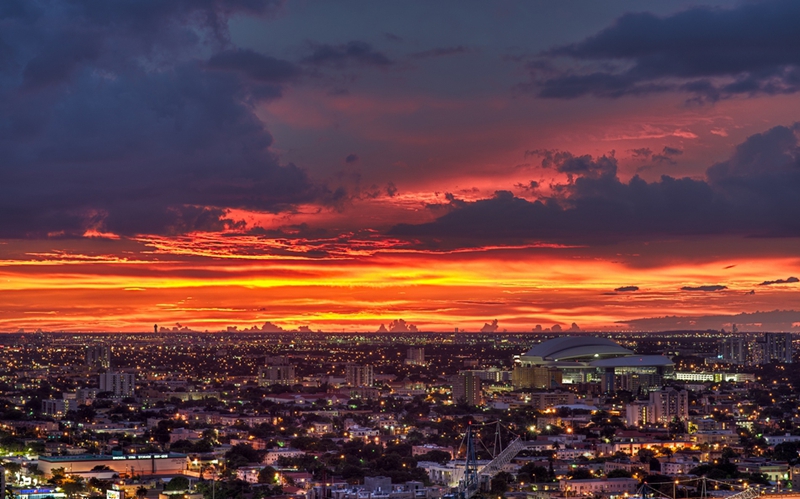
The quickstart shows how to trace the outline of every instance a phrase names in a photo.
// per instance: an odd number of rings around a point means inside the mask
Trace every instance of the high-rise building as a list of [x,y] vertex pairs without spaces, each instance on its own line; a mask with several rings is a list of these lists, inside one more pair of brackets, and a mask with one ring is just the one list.
[[258,373],[258,385],[264,387],[274,385],[284,385],[291,386],[297,384],[295,369],[295,366],[291,365],[274,365],[268,366],[260,367]]
[[648,419],[650,423],[666,424],[677,418],[685,421],[688,417],[688,392],[685,390],[677,390],[673,388],[666,388],[661,390],[651,391],[649,395]]
[[345,378],[346,382],[349,386],[360,387],[371,387],[374,383],[374,368],[370,365],[363,365],[348,364],[346,367],[346,374]]
[[410,347],[407,351],[407,356],[405,362],[406,364],[411,365],[423,366],[426,364],[425,359],[425,351],[424,347]]
[[560,387],[562,384],[562,371],[558,368],[546,366],[530,366],[516,365],[512,372],[512,384],[515,389],[523,389],[536,388],[551,389]]
[[109,346],[105,345],[92,345],[87,348],[85,362],[86,360],[86,365],[92,369],[109,369],[111,366],[111,350]]
[[481,379],[477,376],[471,373],[461,373],[454,376],[452,380],[452,394],[454,403],[464,402],[471,406],[480,405],[482,402],[482,388]]
[[793,354],[792,333],[765,333],[763,337],[759,342],[761,345],[762,363],[770,363],[775,362],[788,364],[793,362]]
[[128,373],[109,372],[100,374],[99,379],[99,392],[111,392],[117,397],[129,397],[134,395],[135,383],[135,375]]
[[645,401],[633,401],[626,406],[626,425],[630,427],[638,426],[642,426],[650,423],[650,408],[652,407],[650,403]]
[[744,338],[740,336],[731,336],[723,339],[720,345],[718,359],[725,363],[742,365],[747,363],[748,359],[748,345]]

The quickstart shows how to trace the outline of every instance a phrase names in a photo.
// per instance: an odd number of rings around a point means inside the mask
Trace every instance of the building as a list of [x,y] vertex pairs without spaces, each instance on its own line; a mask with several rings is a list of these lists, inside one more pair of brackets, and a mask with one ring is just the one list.
[[47,477],[51,476],[54,469],[63,468],[67,474],[77,474],[90,472],[98,466],[107,466],[113,471],[121,474],[125,473],[141,475],[164,475],[179,474],[186,470],[188,465],[188,459],[185,454],[171,453],[148,453],[144,454],[110,455],[99,455],[85,454],[73,456],[39,456],[38,463],[39,468]]
[[557,406],[568,405],[574,405],[576,402],[576,395],[571,392],[553,391],[555,392],[535,392],[530,394],[530,407],[536,410],[543,410],[553,408]]
[[771,363],[773,362],[789,364],[793,362],[793,350],[792,337],[791,333],[766,333],[759,341],[761,347],[762,363]]
[[558,368],[549,366],[524,365],[516,365],[512,372],[512,384],[515,389],[530,389],[532,388],[545,389],[559,388],[562,384],[562,372]]
[[650,423],[650,406],[649,402],[643,401],[634,401],[626,405],[626,425],[629,427],[643,426]]
[[749,350],[748,345],[744,338],[740,336],[731,336],[723,339],[720,344],[718,359],[724,363],[743,365],[748,363],[748,356]]
[[92,345],[87,348],[85,360],[87,366],[92,369],[109,369],[111,366],[111,350],[109,346],[105,345]]
[[44,399],[42,402],[42,413],[56,419],[60,419],[64,417],[68,410],[70,410],[70,399]]
[[374,368],[370,365],[360,365],[348,364],[346,367],[346,374],[345,378],[346,382],[349,386],[360,387],[371,387],[374,383]]
[[576,480],[564,479],[560,480],[560,490],[570,496],[581,497],[579,496],[598,497],[618,497],[627,496],[635,493],[639,486],[639,480],[632,478],[612,478],[608,479],[590,479]]
[[661,390],[649,392],[649,399],[648,418],[649,422],[659,424],[667,424],[675,419],[682,420],[688,419],[688,392],[685,390],[677,390],[673,388],[669,388]]
[[[518,367],[542,367],[556,369],[561,372],[561,384],[572,384],[592,382],[601,384],[603,392],[612,392],[616,389],[618,376],[629,374],[650,375],[645,384],[652,387],[653,382],[667,376],[671,376],[674,371],[674,364],[670,359],[662,355],[646,355],[638,356],[632,351],[608,339],[589,336],[565,336],[542,342],[536,345],[520,357]],[[517,373],[517,383],[531,382],[534,372],[514,369]],[[546,382],[553,382],[549,377]]]
[[99,392],[111,392],[116,397],[130,397],[134,395],[135,383],[135,375],[128,373],[108,372],[99,374]]
[[424,347],[410,347],[407,351],[407,355],[405,360],[405,364],[410,365],[422,366],[426,365],[425,358],[425,351]]
[[452,380],[452,394],[454,403],[458,403],[463,402],[471,406],[480,405],[482,402],[482,383],[480,377],[468,372],[455,375]]
[[736,383],[751,382],[755,381],[755,375],[751,373],[736,373],[714,372],[675,372],[675,379],[679,381],[698,382],[732,382]]
[[265,366],[259,367],[257,381],[259,386],[264,387],[275,385],[282,385],[291,386],[297,384],[297,380],[296,376],[295,367],[288,358],[279,356],[267,356],[265,359]]
[[305,452],[301,450],[292,448],[274,448],[269,450],[264,457],[263,463],[270,466],[277,465],[280,458],[294,458],[304,456]]

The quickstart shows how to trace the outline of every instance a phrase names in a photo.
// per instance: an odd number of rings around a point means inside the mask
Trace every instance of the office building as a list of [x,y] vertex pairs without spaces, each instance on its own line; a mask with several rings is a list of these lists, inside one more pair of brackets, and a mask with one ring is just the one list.
[[649,399],[648,418],[649,422],[657,424],[667,424],[675,419],[684,420],[688,419],[688,392],[685,390],[677,390],[673,388],[659,390],[649,392]]
[[718,359],[724,363],[742,365],[747,364],[749,349],[744,337],[738,336],[734,336],[732,337],[724,338],[721,342],[719,352]]
[[545,389],[559,388],[562,384],[562,371],[556,367],[529,365],[516,365],[512,372],[512,384],[515,389],[530,389],[532,388]]
[[282,385],[291,386],[297,384],[295,368],[286,357],[268,357],[264,360],[266,365],[259,368],[258,373],[258,385],[264,387],[274,385]]
[[469,372],[455,375],[452,380],[452,394],[454,403],[459,403],[463,402],[471,406],[480,405],[482,402],[482,387],[481,378]]
[[110,372],[100,374],[99,379],[99,392],[111,392],[116,397],[130,397],[134,395],[135,383],[135,378],[133,374],[127,373]]
[[374,368],[370,365],[358,365],[350,364],[346,366],[346,372],[345,381],[349,386],[358,387],[371,387],[374,383]]
[[782,363],[789,364],[793,362],[793,350],[792,337],[791,333],[765,333],[763,337],[759,341],[761,347],[762,363]]
[[425,360],[425,351],[424,347],[410,347],[407,351],[407,356],[405,360],[405,364],[410,365],[422,366],[426,365]]
[[85,360],[86,365],[91,369],[99,370],[100,369],[109,369],[111,366],[111,350],[109,346],[105,345],[92,345],[87,348]]

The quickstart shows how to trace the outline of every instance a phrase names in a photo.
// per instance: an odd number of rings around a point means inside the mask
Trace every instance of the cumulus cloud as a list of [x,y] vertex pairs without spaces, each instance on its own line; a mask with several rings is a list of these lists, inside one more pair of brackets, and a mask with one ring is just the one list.
[[570,175],[567,184],[554,185],[553,194],[530,201],[516,197],[510,191],[496,191],[492,197],[450,206],[448,212],[432,222],[418,225],[397,225],[390,232],[395,235],[422,237],[453,237],[504,240],[530,240],[583,243],[600,243],[625,239],[718,234],[750,236],[800,236],[800,169],[799,124],[788,127],[780,126],[750,137],[738,146],[730,158],[707,169],[706,179],[676,178],[665,175],[651,183],[637,176],[623,182],[617,174],[617,161],[613,156],[589,157],[558,151],[530,151],[526,154],[542,157],[542,166]]
[[759,284],[761,286],[765,286],[779,284],[783,284],[796,283],[800,282],[800,280],[796,277],[790,277],[786,279],[782,279],[767,281],[765,281]]
[[[273,333],[284,332],[285,330],[281,327],[271,322],[265,322],[263,326],[261,326],[260,331]],[[258,328],[254,329],[258,330]]]
[[485,333],[493,333],[498,331],[499,327],[498,320],[496,319],[489,323],[484,323],[483,327],[481,328],[480,332]]
[[685,286],[680,289],[684,291],[710,292],[714,292],[723,290],[727,289],[727,286],[721,285],[702,285],[698,286]]
[[[800,22],[800,4],[789,0],[775,0],[762,2],[743,3],[731,8],[694,7],[662,18],[650,13],[628,13],[617,19],[611,26],[581,41],[548,50],[529,65],[535,83],[531,85],[541,97],[569,99],[587,95],[608,98],[672,91],[686,92],[694,95],[696,99],[713,101],[738,95],[777,94],[796,93],[800,88],[800,34],[796,28]],[[569,64],[558,65],[563,58],[569,60]]]
[[615,292],[635,292],[639,290],[639,286],[623,286],[614,289]]
[[284,85],[299,74],[295,64],[251,51],[231,48],[227,31],[228,18],[236,13],[264,14],[275,8],[271,3],[249,0],[217,0],[162,2],[109,2],[85,0],[47,2],[8,0],[3,21],[3,51],[8,63],[0,63],[0,155],[0,211],[4,216],[0,237],[79,236],[90,230],[120,234],[167,234],[241,227],[241,222],[227,215],[233,209],[275,212],[318,199],[324,192],[312,182],[305,171],[293,165],[282,165],[271,150],[272,137],[255,114],[254,102],[278,98]]
[[418,332],[417,328],[414,324],[408,323],[402,319],[398,319],[393,321],[389,324],[388,331],[392,333]]

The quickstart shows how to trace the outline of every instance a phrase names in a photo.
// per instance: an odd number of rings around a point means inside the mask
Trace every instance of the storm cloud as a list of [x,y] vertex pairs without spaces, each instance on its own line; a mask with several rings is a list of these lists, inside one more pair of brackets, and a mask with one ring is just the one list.
[[542,167],[555,169],[569,176],[569,182],[555,187],[555,194],[532,201],[516,197],[510,191],[497,191],[493,197],[471,202],[465,202],[433,222],[419,225],[397,225],[390,232],[395,235],[513,240],[521,239],[579,243],[602,243],[625,239],[699,235],[733,235],[771,237],[800,235],[800,199],[796,194],[800,189],[800,149],[798,145],[798,124],[790,127],[779,126],[751,137],[737,147],[730,159],[707,168],[706,179],[676,178],[665,175],[655,182],[648,182],[637,175],[625,183],[617,176],[617,160],[610,156],[595,158],[551,151],[535,151],[531,153],[542,157]]
[[800,87],[800,4],[789,0],[747,2],[732,8],[695,7],[664,17],[648,13],[631,13],[621,16],[609,27],[578,42],[556,47],[543,53],[540,58],[529,65],[534,81],[532,86],[541,97],[567,99],[588,95],[609,98],[669,91],[687,92],[702,100],[712,101],[739,95],[777,94],[796,93]]
[[279,97],[283,87],[300,73],[293,63],[251,51],[231,48],[226,26],[231,15],[268,15],[275,4],[253,0],[108,2],[80,0],[54,2],[4,1],[0,18],[0,157],[1,237],[78,236],[89,230],[127,235],[143,233],[177,233],[195,230],[217,230],[241,224],[227,215],[234,208],[276,212],[316,198],[320,191],[301,168],[281,164],[271,150],[272,137],[255,114],[254,103]]

